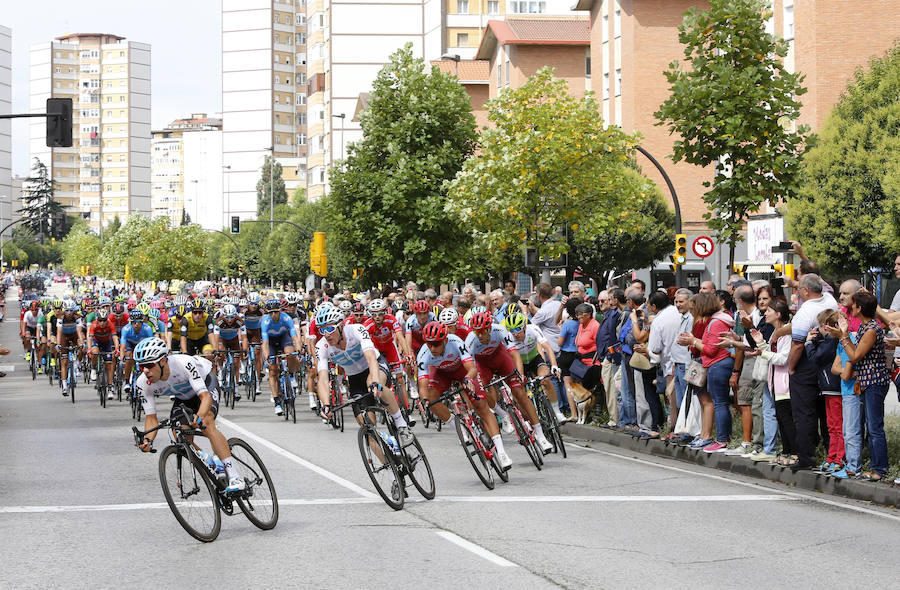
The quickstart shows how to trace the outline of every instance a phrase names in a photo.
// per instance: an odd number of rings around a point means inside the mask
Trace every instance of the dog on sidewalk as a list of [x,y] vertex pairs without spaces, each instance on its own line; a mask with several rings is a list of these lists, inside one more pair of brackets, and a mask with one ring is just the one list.
[[573,410],[573,419],[577,419],[577,424],[584,424],[591,411],[594,407],[596,402],[593,393],[585,388],[579,383],[573,381],[570,386],[570,389],[576,402],[576,406]]

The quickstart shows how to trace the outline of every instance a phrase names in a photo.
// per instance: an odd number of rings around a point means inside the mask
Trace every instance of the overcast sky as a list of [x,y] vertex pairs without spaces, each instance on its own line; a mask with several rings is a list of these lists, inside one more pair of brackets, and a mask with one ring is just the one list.
[[[12,99],[14,113],[28,113],[29,77],[29,49],[31,45],[47,42],[67,33],[108,33],[151,45],[152,127],[158,129],[174,119],[196,112],[205,112],[212,115],[221,111],[221,10],[219,0],[154,0],[150,2],[95,0],[84,2],[45,0],[36,3],[10,2],[0,14],[0,24],[12,29]],[[29,166],[27,119],[13,120],[13,175],[27,175]]]

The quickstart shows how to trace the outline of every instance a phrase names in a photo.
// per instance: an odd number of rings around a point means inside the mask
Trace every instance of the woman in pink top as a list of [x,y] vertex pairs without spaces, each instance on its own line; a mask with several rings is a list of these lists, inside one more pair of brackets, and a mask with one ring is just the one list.
[[598,382],[600,374],[599,368],[602,363],[598,358],[596,342],[596,338],[600,325],[593,316],[593,308],[587,304],[580,304],[576,307],[575,314],[579,324],[578,330],[575,340],[578,356],[589,369],[581,383],[584,388],[591,390]]

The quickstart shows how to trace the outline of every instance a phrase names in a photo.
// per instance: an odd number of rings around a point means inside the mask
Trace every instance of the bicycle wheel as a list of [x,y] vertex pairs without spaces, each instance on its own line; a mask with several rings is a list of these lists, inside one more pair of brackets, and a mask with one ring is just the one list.
[[255,365],[252,364],[248,367],[249,371],[249,376],[247,380],[247,385],[248,395],[251,402],[255,402],[256,396],[257,375],[256,374]]
[[364,426],[358,430],[358,446],[367,472],[374,486],[386,504],[395,510],[402,509],[405,498],[404,486],[392,451],[372,426]]
[[429,460],[416,436],[413,434],[413,442],[402,449],[402,453],[405,461],[406,472],[415,487],[424,498],[430,500],[435,497],[435,482]]
[[30,364],[30,370],[32,375],[32,379],[36,381],[37,373],[37,365],[35,357],[36,353],[35,349],[33,348],[31,349]]
[[541,395],[541,405],[543,408],[541,420],[545,433],[549,433],[549,439],[554,448],[553,452],[562,454],[563,458],[567,458],[567,454],[560,430],[560,426],[552,407],[551,403],[546,395]]
[[537,469],[541,471],[543,462],[542,456],[542,452],[536,447],[536,443],[532,440],[530,435],[523,423],[521,418],[516,409],[512,409],[509,413],[510,419],[514,426],[519,443],[524,447],[530,458]]
[[50,386],[54,385],[53,384],[53,376],[54,370],[51,364],[52,355],[48,353],[46,357],[46,370]]
[[159,466],[160,480],[166,500],[175,517],[188,534],[201,541],[208,542],[214,541],[220,531],[221,519],[215,489],[205,468],[190,458],[183,447],[176,445],[170,445],[164,449],[160,457]]
[[454,420],[458,437],[466,454],[468,460],[482,483],[490,490],[494,489],[495,483],[486,459],[475,441],[476,435],[469,425],[465,423],[462,417],[457,415]]
[[75,402],[75,392],[77,381],[75,370],[71,360],[68,365],[68,372],[69,378],[67,382],[67,386],[71,403],[74,404]]
[[228,440],[235,466],[243,476],[247,486],[245,490],[237,495],[237,503],[243,513],[257,527],[264,530],[269,530],[275,527],[279,514],[279,509],[276,491],[266,467],[256,453],[249,444],[238,438],[232,438]]
[[234,369],[233,365],[228,367],[229,373],[227,379],[229,383],[230,407],[233,410],[235,406],[237,394],[237,384],[234,375]]

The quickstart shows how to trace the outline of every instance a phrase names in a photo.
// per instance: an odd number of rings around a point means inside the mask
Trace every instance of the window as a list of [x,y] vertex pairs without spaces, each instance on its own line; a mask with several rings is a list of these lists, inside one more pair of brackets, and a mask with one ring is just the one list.
[[[123,57],[125,56],[125,52],[124,51],[120,51],[119,53],[119,57]],[[98,56],[99,58],[99,53]]]
[[297,114],[297,124],[300,126],[305,126],[307,123],[307,114],[304,112],[302,112]]
[[57,88],[61,88],[61,82],[57,81],[55,83],[55,87]]
[[280,84],[280,76],[276,74],[274,78],[275,84]]
[[794,40],[794,5],[790,6],[785,6],[783,10],[783,23],[784,21],[783,30],[783,38],[786,40]]
[[112,101],[112,97],[110,96],[106,96],[106,102],[110,102]]
[[296,17],[296,25],[301,26],[306,24],[306,15],[304,14],[297,14]]
[[297,33],[296,38],[296,45],[306,45],[306,33]]
[[497,68],[497,84],[498,90],[502,85],[502,62],[498,61]]
[[120,154],[120,162],[124,162],[126,161],[126,157],[125,154]]
[[464,47],[468,45],[468,37],[469,39],[468,33],[457,33],[456,38],[457,41],[456,44],[457,47]]
[[320,167],[322,168],[319,168],[319,183],[324,185],[325,181],[325,171],[324,167]]
[[127,85],[127,81],[125,80],[120,80],[120,84],[119,82],[120,87],[128,86]]
[[302,133],[297,135],[297,144],[300,145],[306,145],[306,134]]
[[604,43],[608,42],[609,38],[609,15],[603,15],[602,20],[602,25],[601,29],[602,37],[602,42]]
[[280,42],[280,35],[276,33],[274,36],[274,42],[277,44],[281,43]]
[[468,0],[457,0],[457,14],[468,14],[469,12]]
[[124,95],[120,95],[119,100],[120,98],[120,102],[125,102],[126,98]]
[[325,141],[324,136],[319,136],[318,139],[318,149],[319,151],[324,153],[325,149]]
[[124,169],[120,169],[119,172],[119,176],[126,176],[126,171]]
[[290,78],[288,77],[285,78],[285,83],[286,85],[290,85],[291,83]]
[[507,58],[505,66],[505,82],[508,87],[510,83],[510,63],[507,55]]
[[276,104],[280,104],[280,95],[279,95],[276,93],[274,97],[274,103]]
[[274,143],[276,144],[280,144],[281,142],[281,138],[280,136],[276,134],[274,139],[275,139]]
[[621,96],[622,72],[621,68],[617,68],[615,71],[615,96]]
[[56,73],[61,73],[62,68],[60,67],[56,67],[55,70]]
[[590,49],[588,48],[585,53],[585,77],[590,79],[591,75],[591,60]]
[[609,85],[610,81],[610,75],[608,71],[603,74],[602,95],[603,99],[610,99],[610,89]]
[[318,19],[317,25],[320,29],[325,27],[325,16],[322,12],[317,15],[317,21]]
[[614,37],[617,38],[621,36],[621,10],[616,9],[614,13]]
[[298,84],[306,84],[307,80],[307,76],[305,72],[302,72],[297,74],[297,80],[296,80]]
[[298,53],[296,57],[297,59],[297,64],[300,65],[306,65],[307,61],[306,60],[306,53]]
[[488,0],[487,5],[488,15],[495,15],[499,14],[499,0]]
[[290,56],[285,56],[284,58],[285,64],[290,65],[291,61],[291,60]]
[[296,97],[296,104],[299,105],[306,105],[306,98],[307,98],[305,94],[297,94]]
[[291,36],[289,34],[286,38],[286,44],[288,45],[292,44],[293,40]]

